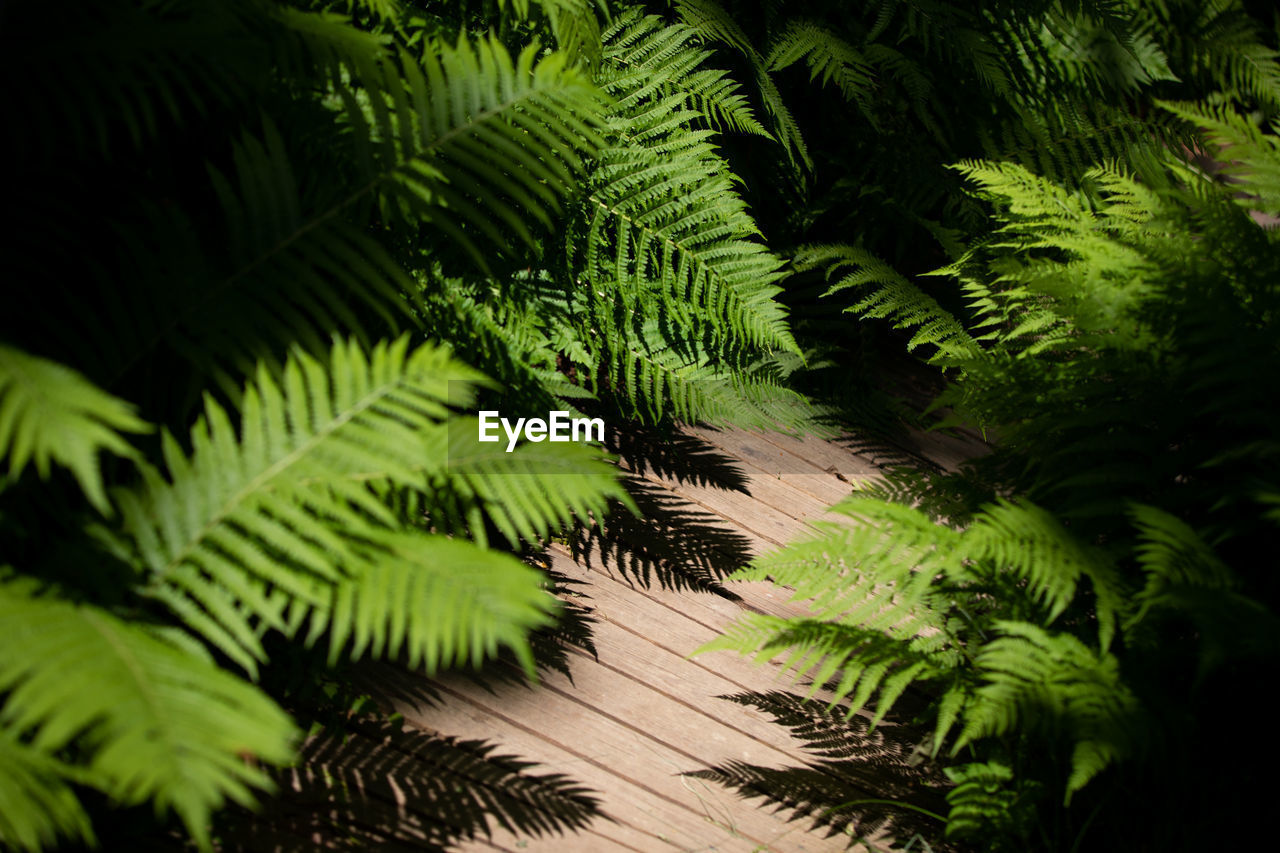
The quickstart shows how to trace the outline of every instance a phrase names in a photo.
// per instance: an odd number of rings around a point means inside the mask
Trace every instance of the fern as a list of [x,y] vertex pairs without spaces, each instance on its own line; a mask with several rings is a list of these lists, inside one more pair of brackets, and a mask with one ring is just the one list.
[[404,535],[382,542],[382,552],[368,560],[351,578],[335,583],[330,602],[313,610],[310,619],[311,639],[328,632],[331,664],[342,655],[354,660],[365,656],[400,660],[410,667],[432,673],[442,668],[472,665],[497,656],[502,645],[512,650],[527,672],[535,671],[528,633],[551,623],[557,601],[544,591],[542,575],[513,557],[439,536]]
[[[153,800],[158,809],[175,811],[197,843],[208,846],[208,815],[227,800],[249,803],[252,790],[269,787],[268,776],[245,757],[276,763],[287,761],[294,732],[288,717],[260,691],[218,668],[210,658],[191,654],[191,646],[163,633],[132,625],[101,609],[42,594],[33,582],[8,579],[0,586],[0,610],[12,636],[0,654],[0,689],[8,694],[0,717],[9,733],[28,740],[33,756],[14,765],[18,772],[42,769],[44,774],[95,787],[124,805]],[[55,807],[56,822],[86,834],[87,827],[56,783],[35,789]],[[14,841],[47,835],[41,813],[5,812],[15,824]],[[83,766],[61,769],[49,757],[74,741],[83,755]]]
[[91,822],[69,782],[75,774],[58,760],[19,741],[6,731],[0,738],[0,764],[4,768],[0,773],[0,837],[16,849],[37,850],[55,846],[61,838],[91,844],[95,841]]
[[8,458],[10,476],[18,476],[32,463],[42,478],[49,478],[52,461],[70,470],[90,503],[101,512],[110,512],[97,455],[103,451],[134,460],[139,456],[120,433],[143,433],[148,427],[126,403],[104,392],[68,367],[0,345],[0,459]]
[[[753,238],[759,233],[735,190],[728,164],[716,154],[710,131],[697,129],[698,121],[723,119],[725,80],[719,73],[692,73],[707,55],[691,46],[694,30],[630,12],[621,16],[604,34],[606,49],[600,77],[602,87],[617,100],[610,117],[614,143],[602,150],[590,177],[581,232],[571,239],[573,273],[587,283],[584,309],[598,335],[585,337],[591,362],[603,365],[632,413],[660,420],[669,409],[677,418],[725,422],[727,410],[751,411],[752,385],[784,397],[776,383],[759,374],[749,379],[750,359],[774,351],[797,351],[776,299],[781,262]],[[747,405],[730,403],[735,395],[748,398]]]
[[803,59],[809,67],[811,80],[821,79],[823,85],[834,83],[846,100],[857,105],[862,112],[870,118],[870,92],[875,86],[871,64],[853,46],[812,21],[791,21],[774,43],[767,59],[769,68],[777,72]]
[[[1017,732],[1022,738],[1035,735],[1065,750],[1063,777],[1045,782],[1061,790],[1065,805],[1097,775],[1145,749],[1154,712],[1125,678],[1118,652],[1107,651],[1118,634],[1133,643],[1148,631],[1153,602],[1199,619],[1211,663],[1244,654],[1267,654],[1277,630],[1270,618],[1250,617],[1248,633],[1224,644],[1224,626],[1211,620],[1222,608],[1199,609],[1192,599],[1160,594],[1178,561],[1208,589],[1223,565],[1187,525],[1148,507],[1134,509],[1148,591],[1134,597],[1102,549],[1085,545],[1042,508],[1005,502],[988,506],[961,532],[939,525],[917,510],[860,497],[835,508],[855,524],[827,524],[820,535],[758,559],[734,579],[778,582],[814,614],[790,619],[751,613],[702,650],[733,649],[762,660],[774,659],[795,677],[830,692],[830,708],[847,701],[847,715],[871,710],[873,725],[888,716],[909,687],[931,685],[932,750],[936,755],[950,736],[952,756]],[[957,768],[948,830],[963,835],[1000,820],[981,811],[993,790],[965,792],[968,776]],[[999,789],[1009,803],[1022,796],[1016,786]],[[1082,600],[1081,578],[1091,580],[1092,597]],[[1233,612],[1244,616],[1249,605],[1238,599]]]
[[864,250],[848,246],[805,246],[797,254],[794,261],[797,271],[804,271],[825,264],[828,279],[835,278],[842,270],[851,269],[830,286],[825,295],[831,295],[846,289],[870,292],[845,310],[868,319],[888,319],[895,328],[914,331],[906,346],[909,352],[921,346],[936,348],[938,360],[946,362],[975,353],[977,345],[969,333],[953,314],[941,308],[935,300],[885,263]]
[[[500,638],[522,644],[523,631],[543,623],[549,602],[520,564],[429,540],[387,538],[403,525],[379,499],[378,484],[422,492],[448,465],[446,402],[464,405],[479,376],[431,346],[410,352],[405,338],[367,353],[354,344],[336,344],[327,367],[300,353],[287,364],[279,381],[264,373],[244,392],[238,438],[225,411],[213,400],[192,432],[190,458],[184,455],[173,438],[165,435],[167,478],[149,469],[140,487],[117,493],[126,543],[149,578],[146,591],[251,673],[265,657],[257,624],[292,633],[311,609],[311,639],[329,626],[334,656],[350,635],[356,657],[369,645],[394,652],[406,641],[411,661],[463,663],[496,647]],[[600,485],[610,481],[606,470],[576,481],[563,506],[523,488],[495,495],[509,470],[499,469],[481,482],[507,529],[535,534],[573,515],[603,507]],[[415,579],[410,566],[448,558],[465,559],[488,576],[468,575],[467,594],[510,609],[499,616],[481,603],[468,611],[422,568]],[[465,460],[456,460],[458,478],[476,477]],[[511,596],[487,599],[499,578]],[[412,624],[405,608],[434,601],[431,613],[415,609]],[[406,597],[385,598],[387,583],[406,591]],[[459,632],[475,643],[458,645]],[[488,630],[481,615],[495,618]]]
[[[374,176],[386,175],[385,192],[414,216],[456,239],[481,269],[488,267],[481,239],[510,250],[510,234],[532,246],[535,240],[525,221],[532,219],[546,225],[582,164],[581,155],[598,142],[599,98],[589,81],[556,53],[535,64],[536,49],[528,47],[514,61],[498,42],[490,40],[424,53],[421,68],[404,56],[400,71],[391,64],[365,69],[361,79],[374,83],[370,106],[376,141],[359,132],[354,137],[358,161]],[[346,95],[347,113],[358,129],[365,117]]]
[[977,762],[946,768],[949,777],[956,785],[948,794],[947,834],[963,837],[978,835],[997,827],[1002,836],[1025,839],[1030,821],[1026,799],[1013,789],[1014,774],[1010,766],[997,762]]
[[675,6],[682,19],[702,37],[723,43],[745,58],[752,70],[756,86],[773,129],[773,135],[782,143],[793,168],[812,168],[813,163],[798,125],[775,83],[769,75],[769,63],[757,50],[741,27],[724,8],[713,0],[677,0]]
[[[510,455],[474,450],[475,421],[461,416],[481,392],[528,400],[590,400],[583,377],[561,374],[561,351],[590,362],[584,323],[547,252],[578,214],[584,178],[610,133],[608,99],[594,81],[603,51],[594,3],[529,3],[481,37],[464,10],[409,9],[398,3],[108,2],[65,21],[37,6],[6,14],[4,66],[30,76],[22,104],[55,104],[5,147],[28,164],[10,199],[30,214],[4,238],[3,263],[24,285],[0,315],[0,451],[9,472],[0,495],[0,529],[23,578],[5,600],[7,626],[68,625],[62,646],[48,630],[0,662],[0,747],[11,760],[0,773],[0,844],[42,849],[61,839],[119,843],[100,815],[112,806],[152,805],[159,824],[175,813],[198,846],[209,846],[208,817],[228,801],[248,805],[269,791],[269,768],[292,757],[288,719],[244,675],[297,714],[317,689],[351,690],[344,661],[380,658],[434,672],[509,652],[533,675],[532,631],[551,625],[559,610],[540,572],[499,549],[524,550],[570,523],[597,519],[621,492],[611,460],[589,447],[524,448]],[[732,80],[703,71],[683,98],[690,121],[760,131]],[[141,710],[118,653],[145,659],[135,674],[169,704]],[[495,381],[449,356],[448,342],[476,356]],[[50,476],[60,466],[79,482],[79,493]],[[456,323],[436,322],[439,305],[453,305]],[[470,345],[480,329],[491,335],[488,353]],[[437,343],[410,348],[425,328]],[[243,757],[227,732],[243,728]],[[131,440],[155,423],[160,438]],[[83,198],[112,200],[91,213]]]
[[1065,788],[1066,802],[1106,766],[1131,753],[1139,739],[1144,716],[1136,696],[1121,680],[1119,662],[1113,655],[1098,654],[1070,635],[1053,635],[1028,623],[998,621],[994,626],[1000,635],[985,645],[974,661],[986,682],[978,688],[953,749],[953,754],[976,739],[1003,734],[1022,723],[1023,730],[1044,725],[1057,736],[1063,727],[1072,745],[1069,774]]

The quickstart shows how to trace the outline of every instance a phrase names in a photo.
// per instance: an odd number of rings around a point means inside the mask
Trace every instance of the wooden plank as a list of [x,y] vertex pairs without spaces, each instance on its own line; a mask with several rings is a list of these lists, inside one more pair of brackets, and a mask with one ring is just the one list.
[[614,623],[646,639],[654,645],[686,660],[690,666],[702,669],[733,685],[736,692],[790,689],[795,693],[794,681],[782,674],[776,662],[758,664],[734,652],[716,651],[690,658],[695,651],[720,636],[723,629],[744,612],[739,606],[713,595],[697,595],[659,590],[636,590],[613,578],[599,575],[592,583],[587,572],[566,558],[562,562],[554,557],[557,570],[576,579],[585,579],[592,585],[584,590],[596,619]]
[[[789,589],[766,582],[725,581],[725,592],[739,600],[707,592],[667,589],[657,585],[643,586],[599,561],[599,551],[580,554],[577,562],[561,545],[552,545],[546,553],[554,570],[593,587],[605,577],[623,588],[659,603],[674,613],[686,616],[718,632],[747,610],[788,618],[809,615],[809,611],[800,603],[792,603]],[[584,589],[579,591],[590,597],[595,592]]]
[[[717,785],[679,775],[734,758],[759,763],[777,764],[772,759],[777,753],[723,726],[711,727],[672,700],[604,669],[574,660],[572,685],[560,674],[549,674],[539,689],[504,689],[495,695],[471,683],[449,682],[449,689],[490,712],[526,721],[546,739],[563,746],[583,743],[590,751],[587,760],[605,767],[620,776],[715,822],[727,836],[737,835],[766,846],[772,837],[789,829],[784,820],[743,802],[736,794]],[[807,835],[789,849],[808,851],[844,849]]]
[[[743,465],[779,480],[797,491],[817,500],[824,508],[840,501],[850,493],[851,485],[842,482],[818,466],[810,458],[803,458],[766,439],[764,433],[741,430],[719,430],[703,427],[686,427],[685,431],[710,443],[742,461]],[[787,511],[788,506],[775,507]]]
[[989,453],[991,448],[975,434],[960,431],[950,434],[939,431],[927,431],[911,428],[907,433],[902,445],[912,452],[927,459],[947,471],[955,472],[963,462]]
[[[713,722],[729,726],[736,731],[779,752],[791,763],[808,761],[812,756],[800,749],[797,742],[782,728],[761,712],[717,697],[741,692],[743,686],[704,666],[693,666],[688,658],[652,642],[646,637],[613,620],[600,620],[595,627],[592,638],[598,654],[598,665],[643,684]],[[579,651],[582,656],[589,657],[589,652]],[[766,673],[757,670],[757,679]]]
[[[803,604],[789,602],[789,591],[766,583],[725,582],[738,599],[705,592],[642,585],[615,563],[627,559],[626,544],[604,555],[590,548],[577,562],[559,545],[548,550],[553,569],[582,584],[573,589],[593,610],[596,657],[577,649],[570,654],[571,677],[548,672],[536,690],[505,682],[490,689],[456,676],[434,684],[445,698],[443,707],[420,707],[404,699],[396,707],[412,724],[451,735],[497,741],[503,750],[540,763],[538,771],[564,773],[599,792],[609,819],[598,819],[587,830],[564,837],[518,838],[503,829],[459,847],[464,850],[603,851],[807,851],[844,850],[848,839],[807,832],[807,823],[789,823],[729,789],[680,774],[736,760],[764,766],[794,766],[811,758],[789,732],[758,710],[715,698],[729,693],[783,691],[804,694],[776,659],[759,665],[730,651],[688,657],[749,610],[789,617],[806,614]],[[861,481],[879,475],[879,467],[845,447],[817,439],[753,432],[692,429],[687,432],[726,472],[736,463],[747,493],[645,469],[643,475],[678,517],[687,504],[742,535],[754,555],[812,532],[811,523]],[[932,452],[956,454],[955,447],[930,445]]]
[[498,826],[489,837],[451,844],[449,848],[450,853],[489,853],[496,850],[517,853],[521,851],[565,853],[649,853],[657,839],[644,835],[646,847],[636,847],[623,843],[611,835],[603,835],[592,827],[583,831],[561,835],[525,837],[516,835]]
[[[504,750],[539,763],[539,770],[562,773],[593,789],[602,797],[605,815],[592,825],[598,833],[609,835],[613,841],[647,851],[709,849],[714,840],[725,851],[748,853],[754,848],[749,840],[723,836],[701,815],[619,775],[592,757],[593,744],[575,738],[567,745],[556,742],[529,725],[529,719],[510,718],[442,685],[448,699],[442,706],[426,708],[399,702],[396,709],[413,725],[445,734],[474,738],[482,737],[501,743]],[[530,846],[542,843],[528,838]]]
[[728,490],[691,482],[682,482],[650,471],[645,478],[664,486],[674,493],[726,519],[739,528],[752,542],[752,553],[760,553],[782,545],[809,530],[808,525],[796,518],[779,511],[748,494],[735,490]]
[[846,488],[846,495],[856,484],[882,477],[882,470],[875,462],[856,453],[847,447],[809,435],[799,438],[781,433],[753,431],[753,434],[801,459],[806,460],[821,469]]

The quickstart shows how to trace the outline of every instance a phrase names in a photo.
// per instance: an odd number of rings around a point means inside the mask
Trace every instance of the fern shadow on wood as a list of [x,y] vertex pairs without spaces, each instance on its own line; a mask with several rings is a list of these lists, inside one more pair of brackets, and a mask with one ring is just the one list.
[[277,773],[281,794],[256,816],[241,815],[226,837],[224,851],[295,853],[317,850],[444,851],[457,842],[489,836],[492,827],[521,836],[545,836],[576,831],[605,816],[592,792],[562,774],[534,774],[535,764],[498,752],[493,744],[401,729],[399,723],[361,718],[348,723],[341,732],[322,732],[307,739],[297,765]]
[[719,582],[728,574],[745,565],[750,559],[750,541],[727,522],[647,477],[747,493],[747,480],[736,460],[703,439],[671,431],[637,429],[609,436],[609,449],[620,456],[623,466],[631,470],[622,483],[638,509],[636,515],[619,508],[598,525],[578,527],[568,543],[575,560],[590,568],[621,573],[628,581],[646,587],[656,584],[665,589],[710,592],[735,601],[739,598]]
[[920,732],[883,721],[873,730],[863,716],[847,717],[843,705],[830,710],[825,703],[780,690],[767,693],[751,692],[719,697],[766,713],[789,730],[815,758],[803,766],[776,768],[735,761],[685,775],[716,782],[734,789],[746,799],[762,798],[761,805],[780,813],[789,812],[788,821],[807,821],[811,830],[826,830],[828,837],[846,833],[851,844],[860,839],[876,838],[877,842],[901,844],[917,838],[936,839],[942,827],[940,814],[945,813],[945,776],[921,761],[911,739],[919,740]]

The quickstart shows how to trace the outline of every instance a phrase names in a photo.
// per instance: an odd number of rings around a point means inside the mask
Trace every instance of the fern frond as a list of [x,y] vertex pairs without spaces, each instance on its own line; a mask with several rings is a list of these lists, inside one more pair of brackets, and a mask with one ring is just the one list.
[[908,351],[923,346],[936,348],[933,358],[946,363],[977,355],[978,344],[955,316],[940,306],[936,301],[882,260],[859,247],[843,245],[807,245],[797,250],[793,263],[799,272],[825,265],[828,280],[839,277],[824,294],[828,296],[852,288],[864,296],[844,310],[868,319],[888,319],[894,328],[912,330],[913,334],[907,345]]
[[150,427],[136,416],[133,407],[103,391],[71,368],[0,344],[0,462],[7,459],[9,474],[16,477],[31,463],[41,478],[49,477],[51,462],[67,468],[74,476],[89,502],[102,513],[110,512],[97,454],[104,452],[135,460],[140,457],[120,433],[145,433]]
[[904,642],[877,629],[864,628],[855,624],[809,619],[784,619],[764,614],[750,614],[738,620],[721,636],[697,650],[698,654],[715,650],[733,650],[762,662],[779,657],[783,671],[797,681],[803,679],[810,684],[809,696],[826,687],[832,695],[829,707],[848,701],[847,716],[860,713],[875,699],[873,726],[885,717],[908,687],[914,684],[948,676],[955,667],[955,654],[945,649],[934,638],[920,637]]
[[253,790],[269,788],[269,776],[246,757],[277,765],[290,759],[294,729],[286,714],[258,689],[158,634],[129,624],[101,609],[41,594],[33,582],[13,579],[0,583],[0,616],[10,636],[0,649],[0,691],[7,694],[0,716],[7,730],[29,741],[31,749],[50,756],[74,744],[85,762],[74,779],[99,789],[116,801],[129,805],[151,800],[161,811],[173,810],[202,849],[209,846],[208,817],[228,799],[249,805]]
[[3,728],[0,732],[0,843],[11,849],[37,851],[56,847],[60,839],[94,845],[95,838],[90,821],[69,783],[77,776],[73,770],[54,757],[16,739],[9,730]]
[[677,0],[675,7],[682,20],[704,38],[722,43],[740,53],[747,61],[752,69],[758,91],[773,129],[773,135],[782,143],[793,166],[803,166],[810,170],[814,166],[799,126],[770,75],[768,62],[757,50],[741,27],[725,9],[713,0]]
[[609,503],[614,500],[633,507],[617,476],[617,469],[603,453],[579,443],[524,443],[508,454],[504,443],[478,443],[478,421],[471,418],[454,418],[449,424],[447,453],[448,465],[443,475],[443,485],[450,494],[473,507],[467,531],[482,544],[486,538],[481,516],[491,522],[512,546],[543,541],[553,531],[575,521],[590,524],[592,520],[602,518]]
[[1159,595],[1163,588],[1170,585],[1186,585],[1212,589],[1230,589],[1235,583],[1231,571],[1195,531],[1186,523],[1175,516],[1151,506],[1139,505],[1130,508],[1130,514],[1140,538],[1136,556],[1147,575],[1147,585],[1137,598],[1146,606]]
[[853,46],[817,22],[792,20],[774,42],[766,61],[770,70],[782,70],[802,60],[809,66],[811,80],[821,79],[823,85],[834,83],[847,102],[855,104],[864,115],[875,124],[871,110],[870,96],[875,85],[872,66]]
[[1016,504],[1002,500],[981,510],[964,536],[964,549],[967,557],[976,561],[989,561],[997,572],[1009,572],[1027,581],[1026,592],[1046,609],[1045,625],[1058,618],[1076,598],[1078,584],[1084,577],[1090,581],[1095,595],[1094,606],[1099,628],[1101,649],[1106,650],[1115,634],[1119,616],[1127,610],[1127,592],[1113,566],[1106,562],[1099,551],[1085,546],[1046,510],[1028,503]]
[[557,53],[539,59],[532,45],[513,59],[500,42],[492,38],[471,43],[462,38],[454,48],[435,44],[420,57],[401,56],[398,65],[388,61],[365,69],[359,78],[371,87],[368,110],[362,109],[351,93],[341,89],[346,114],[353,123],[355,152],[369,185],[386,193],[386,204],[436,228],[458,243],[482,270],[488,270],[487,251],[511,251],[514,239],[537,248],[530,222],[548,226],[583,165],[583,157],[599,145],[603,98],[584,73],[568,65],[565,55]]
[[1157,102],[1163,109],[1205,130],[1211,142],[1222,155],[1231,158],[1219,171],[1231,183],[1240,184],[1244,194],[1236,197],[1239,204],[1273,214],[1280,213],[1280,142],[1273,133],[1267,133],[1251,119],[1228,107],[1166,102]]
[[997,827],[1015,837],[1020,834],[1019,818],[1025,819],[1026,815],[1018,815],[1019,804],[1025,809],[1027,803],[1020,803],[1013,772],[1008,765],[998,762],[973,762],[944,769],[955,786],[947,795],[949,810],[947,817],[947,836],[983,836],[992,832],[992,827]]
[[1117,19],[1105,20],[1085,13],[1049,20],[1041,29],[1039,50],[1022,56],[1029,73],[1042,78],[1045,84],[1069,85],[1094,96],[1103,97],[1116,93],[1133,94],[1157,81],[1178,81],[1168,64],[1168,59],[1148,28],[1144,31],[1116,25]]
[[952,566],[960,534],[933,521],[928,515],[914,508],[853,496],[829,510],[846,517],[849,522],[816,522],[817,535],[799,541],[778,552],[762,555],[733,577],[753,581],[770,579],[793,590],[792,600],[805,603],[816,615],[866,627],[890,631],[897,637],[911,637],[933,624],[924,603],[937,575],[952,570],[958,579],[964,575]]
[[[617,397],[638,417],[657,420],[669,412],[682,419],[724,423],[732,418],[788,423],[796,419],[785,407],[799,398],[784,391],[767,365],[774,352],[798,352],[777,296],[781,261],[757,241],[758,230],[736,189],[728,164],[718,155],[704,117],[688,105],[731,92],[722,73],[699,68],[709,54],[692,46],[693,30],[681,24],[667,26],[634,10],[619,17],[608,31],[600,85],[617,99],[610,115],[611,138],[591,172],[583,220],[569,237],[570,275],[588,286],[573,292],[574,310],[583,312],[590,327],[583,338],[590,365],[601,365]],[[767,413],[772,398],[784,404]]]
[[[727,164],[717,154],[706,132],[689,128],[693,115],[683,109],[681,95],[663,96],[660,85],[673,85],[706,55],[687,46],[691,34],[687,28],[657,28],[656,19],[632,17],[610,32],[603,87],[619,99],[614,113],[625,130],[619,143],[602,151],[590,191],[588,246],[584,264],[591,279],[611,281],[623,300],[621,310],[630,315],[650,288],[660,291],[663,308],[693,327],[688,330],[695,340],[708,333],[717,341],[729,334],[749,346],[795,350],[781,307],[774,300],[781,261],[751,238],[759,233],[734,187]],[[715,318],[707,330],[696,325]]]
[[[990,337],[1010,349],[1026,348],[1028,353],[1088,344],[1140,349],[1151,344],[1150,331],[1142,321],[1140,309],[1152,294],[1154,265],[1146,244],[1152,240],[1140,227],[1157,212],[1143,207],[1160,203],[1132,178],[1106,166],[1085,173],[1106,194],[1096,211],[1085,194],[1040,177],[1013,163],[965,162],[954,166],[1008,211],[990,249],[1009,250],[990,266],[995,281],[962,279],[974,310],[994,330]],[[957,272],[963,261],[939,273]]]
[[251,672],[264,654],[251,617],[283,630],[282,601],[292,598],[297,606],[325,606],[329,588],[365,559],[358,540],[399,524],[369,486],[380,483],[421,490],[428,474],[445,466],[444,454],[430,452],[429,438],[442,434],[447,402],[462,402],[480,376],[452,360],[446,351],[425,345],[410,353],[407,339],[379,345],[367,353],[356,344],[336,343],[327,366],[302,353],[289,360],[279,381],[263,371],[244,392],[239,434],[225,410],[213,399],[206,400],[206,413],[191,431],[189,457],[170,434],[163,437],[167,475],[146,468],[141,485],[114,494],[123,516],[123,534],[149,578],[146,592],[169,607],[190,626]]
[[506,553],[481,548],[467,541],[438,536],[403,534],[381,537],[377,554],[335,585],[331,602],[311,610],[309,643],[328,631],[330,664],[345,656],[353,660],[366,656],[401,660],[408,667],[433,674],[442,668],[474,665],[497,656],[501,645],[512,650],[531,678],[536,669],[527,634],[552,623],[558,601],[544,589],[544,575]]
[[953,754],[975,740],[1008,732],[1015,727],[1061,726],[1073,749],[1070,775],[1066,782],[1066,801],[1107,766],[1136,749],[1144,719],[1139,701],[1122,678],[1118,659],[1106,652],[1097,653],[1069,634],[1053,634],[1031,623],[1000,621],[995,626],[1001,635],[984,645],[976,657],[977,669],[986,683],[979,687],[966,713],[964,727],[952,749]]

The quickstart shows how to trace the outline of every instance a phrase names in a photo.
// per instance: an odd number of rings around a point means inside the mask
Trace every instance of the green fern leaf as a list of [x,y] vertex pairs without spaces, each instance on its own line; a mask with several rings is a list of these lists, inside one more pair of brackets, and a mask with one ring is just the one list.
[[[617,468],[601,453],[579,443],[525,443],[508,453],[503,443],[479,443],[477,420],[470,418],[457,418],[450,422],[448,452],[447,489],[465,501],[475,501],[478,509],[513,546],[545,540],[549,533],[574,521],[590,524],[593,518],[602,518],[610,501],[616,500],[635,510],[617,477]],[[472,524],[469,533],[483,544],[486,538],[483,525]]]
[[683,21],[705,38],[725,44],[741,54],[749,63],[766,112],[773,127],[773,134],[784,146],[792,165],[812,169],[813,163],[799,126],[770,75],[768,62],[756,49],[741,27],[725,9],[713,0],[677,0],[675,6]]
[[0,344],[0,460],[7,459],[10,476],[18,476],[31,463],[42,478],[49,477],[51,462],[65,467],[73,474],[90,503],[103,514],[110,510],[97,457],[101,451],[136,460],[139,455],[119,433],[145,433],[150,427],[136,416],[131,406],[104,392],[69,367]]
[[808,245],[798,249],[793,262],[798,272],[825,266],[829,280],[843,274],[824,294],[829,296],[847,289],[854,289],[866,295],[845,310],[869,319],[888,319],[895,328],[912,330],[913,334],[907,345],[909,351],[924,346],[935,348],[935,357],[945,363],[975,356],[979,351],[978,344],[955,316],[941,307],[936,300],[871,253],[854,246],[830,245]]
[[[228,800],[250,805],[254,789],[268,789],[270,777],[247,758],[278,765],[291,758],[294,729],[286,714],[254,687],[220,669],[212,662],[97,608],[39,594],[31,581],[11,580],[0,584],[0,617],[10,636],[0,649],[0,692],[7,693],[0,719],[7,731],[27,740],[32,750],[49,755],[75,744],[85,763],[75,780],[98,788],[117,802],[130,805],[152,800],[161,811],[174,810],[201,848],[209,848],[208,815]],[[72,815],[62,802],[57,819]]]
[[359,76],[371,89],[367,108],[362,108],[352,93],[342,90],[346,114],[354,124],[353,140],[370,188],[381,188],[389,210],[400,209],[412,221],[424,221],[459,243],[482,270],[488,270],[487,250],[511,251],[514,238],[536,249],[530,221],[548,227],[583,166],[583,157],[599,145],[603,98],[587,77],[557,53],[539,59],[532,45],[514,59],[495,38],[470,43],[461,39],[454,48],[437,45],[418,58],[401,56],[399,66],[388,61],[365,67]]
[[464,403],[479,375],[451,359],[446,351],[425,345],[410,353],[406,337],[392,344],[380,344],[367,353],[354,343],[336,343],[327,366],[300,352],[287,363],[278,381],[263,370],[243,394],[239,436],[223,407],[209,398],[204,417],[192,428],[189,458],[168,433],[163,437],[167,477],[147,467],[142,485],[114,493],[123,515],[123,534],[149,579],[146,591],[251,672],[264,654],[251,617],[284,630],[282,606],[291,599],[300,605],[325,606],[331,586],[367,559],[361,541],[400,524],[370,486],[381,484],[423,490],[428,475],[445,467],[445,455],[431,450],[432,435],[438,443],[448,403]]
[[952,750],[953,755],[975,740],[1007,733],[1017,727],[1062,727],[1074,751],[1065,796],[1067,801],[1100,771],[1135,749],[1144,725],[1140,702],[1121,678],[1119,662],[1112,654],[1095,652],[1071,635],[1051,633],[1031,623],[1000,621],[995,626],[1001,635],[984,645],[975,659],[985,684],[978,688],[965,716],[965,724]]
[[531,678],[536,670],[527,634],[552,623],[558,601],[544,589],[545,578],[540,572],[505,553],[487,550],[466,541],[426,535],[399,535],[381,538],[379,554],[335,586],[331,605],[312,609],[310,643],[327,630],[332,664],[342,655],[354,660],[365,656],[402,660],[408,667],[432,674],[445,667],[474,665],[498,655],[500,645],[512,650]]
[[52,756],[18,740],[6,729],[0,729],[0,843],[11,849],[37,851],[55,847],[60,839],[94,845],[95,839],[89,819],[69,783],[76,777],[76,772]]
[[1026,592],[1046,609],[1045,625],[1059,617],[1075,600],[1079,580],[1089,578],[1095,594],[1095,612],[1099,625],[1101,647],[1105,650],[1114,636],[1119,616],[1128,609],[1127,594],[1113,566],[1104,560],[1100,551],[1086,547],[1048,512],[1033,505],[999,501],[980,512],[964,536],[964,553],[970,560],[990,562],[997,572],[1010,572],[1027,581]]

